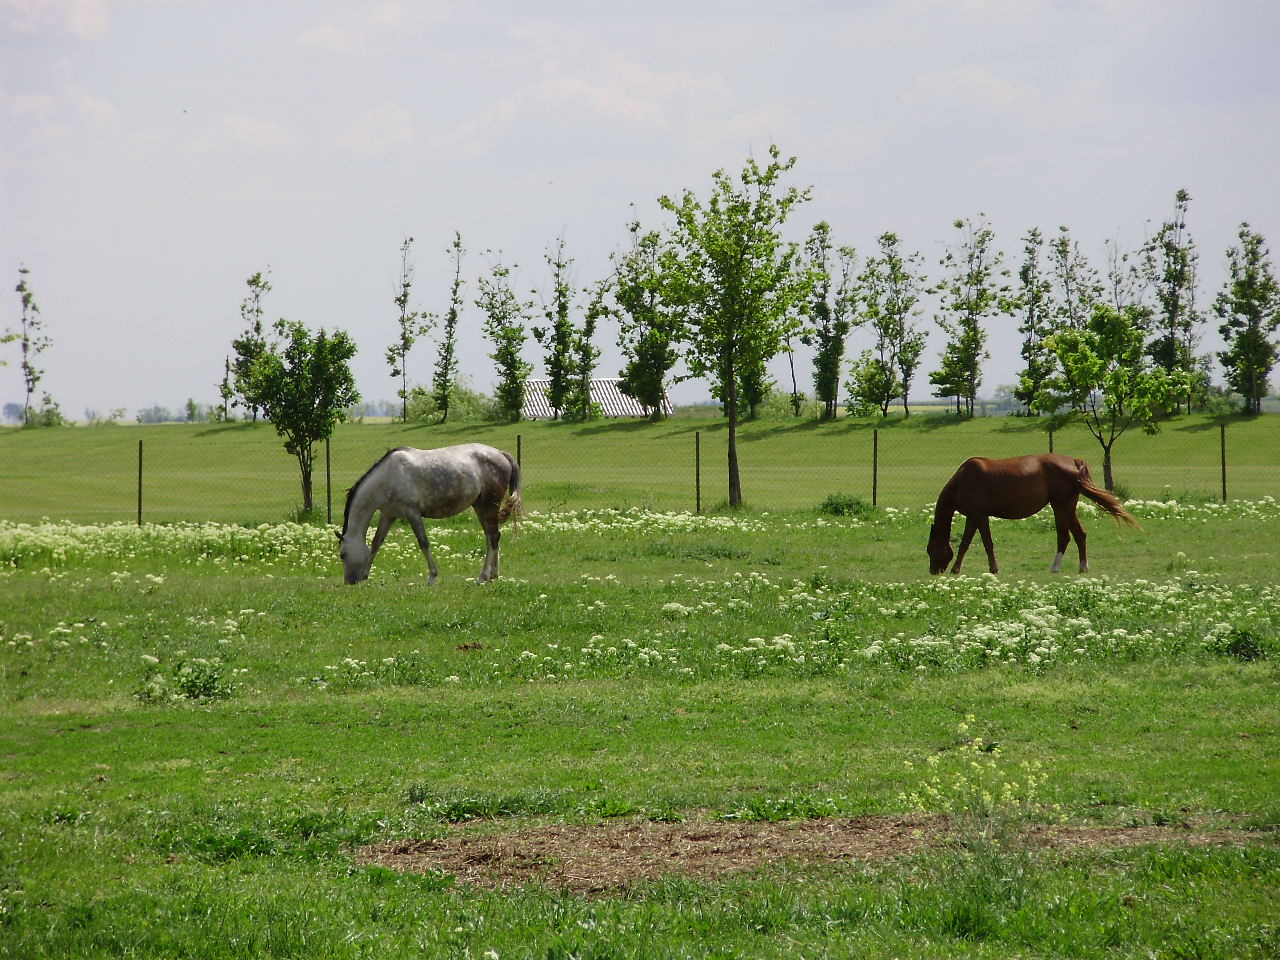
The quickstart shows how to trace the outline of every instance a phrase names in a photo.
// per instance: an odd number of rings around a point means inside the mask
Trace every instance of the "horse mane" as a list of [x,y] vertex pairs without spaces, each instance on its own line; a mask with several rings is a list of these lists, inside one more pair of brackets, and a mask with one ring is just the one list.
[[345,536],[347,529],[351,507],[356,493],[366,479],[389,457],[393,454],[408,449],[408,447],[401,446],[389,450],[370,467],[352,486],[348,491],[344,507],[343,522],[341,536]]

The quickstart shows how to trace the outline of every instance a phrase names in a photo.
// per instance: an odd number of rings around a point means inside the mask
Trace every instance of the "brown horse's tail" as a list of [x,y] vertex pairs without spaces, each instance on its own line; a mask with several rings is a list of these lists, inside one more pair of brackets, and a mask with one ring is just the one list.
[[523,514],[522,481],[520,469],[514,458],[510,454],[503,452],[509,463],[511,471],[507,492],[499,508],[498,520],[501,524],[511,519],[518,527],[518,522]]
[[1125,509],[1118,498],[1113,494],[1094,485],[1091,479],[1091,473],[1088,465],[1085,461],[1076,459],[1081,493],[1105,512],[1115,518],[1118,524],[1123,521],[1129,525],[1141,529],[1139,522]]

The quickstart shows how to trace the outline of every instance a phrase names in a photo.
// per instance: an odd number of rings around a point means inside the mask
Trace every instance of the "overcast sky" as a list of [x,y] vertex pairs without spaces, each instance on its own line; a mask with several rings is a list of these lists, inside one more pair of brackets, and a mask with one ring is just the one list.
[[[18,324],[17,268],[27,266],[53,345],[42,357],[46,388],[68,414],[214,401],[250,274],[270,268],[267,315],[350,332],[360,347],[353,366],[366,399],[395,398],[384,354],[396,334],[395,288],[401,240],[415,236],[415,309],[443,311],[450,271],[445,251],[456,229],[467,247],[468,293],[499,250],[524,291],[548,289],[544,252],[562,234],[580,286],[604,276],[634,214],[648,227],[666,224],[655,198],[691,189],[706,197],[714,170],[739,171],[748,156],[764,157],[771,142],[798,159],[791,182],[813,188],[813,200],[796,211],[797,240],[820,218],[830,221],[836,241],[869,253],[878,234],[892,229],[936,271],[957,219],[986,213],[1014,269],[1026,229],[1068,226],[1101,267],[1104,239],[1133,249],[1171,213],[1176,189],[1191,191],[1190,229],[1201,253],[1201,302],[1206,308],[1224,279],[1223,254],[1243,219],[1275,243],[1280,235],[1280,56],[1280,5],[1270,0],[740,0],[736,2],[583,0],[363,2],[344,0],[0,0],[0,280],[0,329]],[[469,304],[461,329],[463,373],[484,390],[493,382],[477,309]],[[1014,379],[1019,360],[1012,322],[993,330],[983,393]],[[0,346],[0,403],[23,399],[15,348]],[[420,342],[408,359],[411,381],[428,381],[435,344]],[[602,333],[602,376],[617,375],[616,327]],[[922,396],[943,340],[934,333],[921,377]],[[705,385],[678,388],[677,399],[705,398]],[[851,351],[867,345],[867,333],[853,334]]]

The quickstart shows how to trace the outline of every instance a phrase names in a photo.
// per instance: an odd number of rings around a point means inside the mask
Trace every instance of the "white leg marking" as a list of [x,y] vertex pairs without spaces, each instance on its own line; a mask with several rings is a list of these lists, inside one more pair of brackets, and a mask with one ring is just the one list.
[[1060,572],[1064,554],[1062,551],[1055,554],[1050,573],[1055,573],[1055,574]]

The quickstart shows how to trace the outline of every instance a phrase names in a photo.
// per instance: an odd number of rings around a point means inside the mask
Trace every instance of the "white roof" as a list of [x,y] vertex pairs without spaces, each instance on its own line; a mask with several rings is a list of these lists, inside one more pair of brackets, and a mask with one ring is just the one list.
[[[590,379],[590,396],[593,403],[598,404],[604,417],[648,417],[650,411],[633,398],[622,393],[619,388],[620,378]],[[529,379],[524,381],[525,390],[522,417],[528,420],[553,419],[553,412],[548,399],[550,381],[546,379]],[[662,406],[664,414],[673,414],[673,408],[664,391]]]

